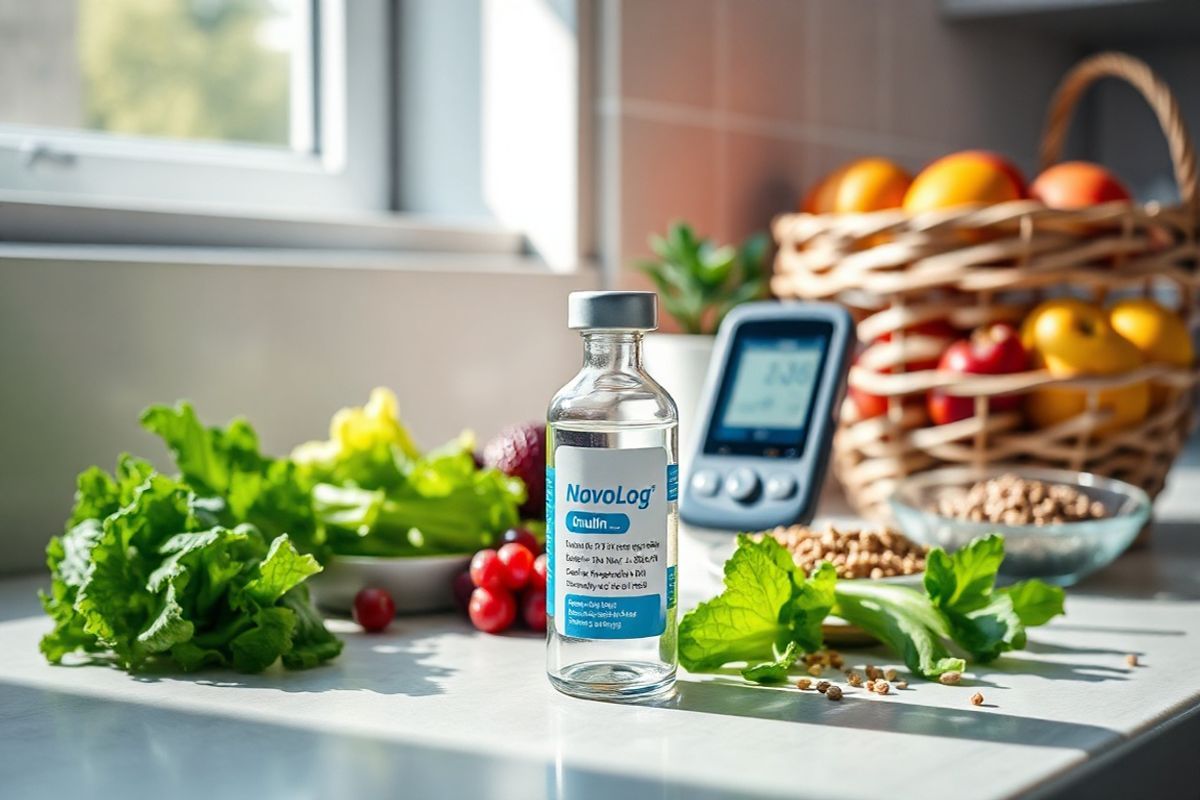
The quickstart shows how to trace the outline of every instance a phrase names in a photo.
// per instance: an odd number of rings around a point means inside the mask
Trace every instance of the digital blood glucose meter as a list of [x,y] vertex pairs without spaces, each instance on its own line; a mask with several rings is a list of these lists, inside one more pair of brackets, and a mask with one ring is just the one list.
[[738,306],[722,322],[709,366],[701,409],[701,426],[680,506],[681,517],[686,523],[707,528],[754,530],[811,520],[824,477],[834,426],[834,418],[855,340],[853,320],[844,308],[832,304],[760,302]]

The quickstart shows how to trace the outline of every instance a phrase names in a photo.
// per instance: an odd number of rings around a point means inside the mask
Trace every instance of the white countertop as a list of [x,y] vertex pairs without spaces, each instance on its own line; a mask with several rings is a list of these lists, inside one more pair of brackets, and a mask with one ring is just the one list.
[[[348,645],[333,665],[306,672],[246,676],[222,672],[134,677],[106,667],[48,667],[36,649],[37,639],[48,626],[34,599],[38,578],[0,582],[0,797],[31,797],[326,797],[621,798],[786,796],[818,798],[1001,798],[1024,794],[1067,795],[1089,765],[1140,753],[1137,744],[1157,729],[1193,730],[1200,714],[1200,557],[1200,530],[1169,519],[1198,519],[1194,469],[1184,469],[1160,508],[1164,518],[1153,547],[1132,554],[1069,592],[1067,617],[1030,633],[1028,651],[1008,655],[954,688],[914,680],[909,690],[884,698],[849,689],[839,704],[813,692],[747,686],[730,678],[682,675],[675,698],[650,707],[576,700],[554,692],[543,675],[544,642],[535,635],[486,636],[453,615],[399,619],[385,635],[364,635],[347,622],[332,623]],[[710,588],[694,541],[683,550],[683,608]],[[1199,779],[1195,757],[1170,761],[1179,776]],[[852,659],[884,665],[893,660],[877,649]],[[974,708],[967,699],[980,690],[987,704]],[[1145,666],[1127,667],[1127,653],[1137,653]]]

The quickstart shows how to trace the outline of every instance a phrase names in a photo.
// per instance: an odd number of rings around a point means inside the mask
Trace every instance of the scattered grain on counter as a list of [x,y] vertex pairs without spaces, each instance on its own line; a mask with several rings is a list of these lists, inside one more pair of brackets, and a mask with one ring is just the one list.
[[897,670],[893,668],[888,668],[885,673],[885,676],[888,681],[895,681],[898,676]]
[[1130,653],[1125,657],[1126,664],[1130,667],[1135,667],[1139,666],[1139,659],[1137,654]]
[[862,676],[856,672],[850,671],[847,676],[848,683],[853,687],[858,687],[862,685]]
[[1006,474],[999,477],[978,482],[966,489],[948,489],[943,492],[932,510],[943,516],[972,521],[1038,526],[1103,518],[1109,515],[1102,503],[1093,500],[1073,486],[1062,484],[1050,484],[1037,480],[1025,479],[1013,474]]
[[816,685],[816,690],[822,693],[826,693],[829,688],[832,684],[826,680],[821,680]]
[[924,570],[927,548],[910,540],[898,531],[886,527],[859,530],[841,529],[831,526],[822,531],[799,525],[779,527],[768,533],[790,551],[797,566],[807,574],[827,560],[834,565],[839,578],[845,579],[890,577],[917,574]]
[[894,685],[897,690],[903,690],[908,688],[908,684],[906,680],[901,679],[901,680],[896,681]]
[[822,668],[819,664],[814,664],[809,666],[807,671],[811,676],[815,677],[819,677],[822,672]]
[[949,671],[942,674],[938,679],[941,684],[948,685],[953,685],[958,684],[961,680],[962,676],[961,672],[953,671]]
[[977,706],[981,706],[984,702],[984,697],[981,693],[977,692],[971,696],[970,701],[972,705]]
[[843,695],[842,689],[836,685],[830,685],[825,692],[827,698],[832,701],[837,701],[842,699]]
[[875,681],[874,688],[874,692],[878,694],[885,695],[890,694],[890,684],[886,681]]
[[873,680],[879,679],[883,677],[883,673],[881,669],[875,666],[869,664],[865,666],[864,670],[868,679]]
[[796,687],[801,690],[807,690],[811,687],[812,683],[811,679],[807,678],[800,678],[796,683]]
[[875,684],[875,680],[867,680],[864,685],[864,688],[869,692],[874,692]]

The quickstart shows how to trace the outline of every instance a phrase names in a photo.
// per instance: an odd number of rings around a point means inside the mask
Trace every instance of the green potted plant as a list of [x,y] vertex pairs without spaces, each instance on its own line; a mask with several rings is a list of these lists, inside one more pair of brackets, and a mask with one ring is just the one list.
[[688,222],[674,222],[664,236],[651,236],[650,245],[657,259],[640,261],[636,266],[654,282],[664,311],[678,323],[681,333],[658,333],[646,338],[646,357],[649,370],[671,394],[680,409],[679,445],[683,455],[691,452],[699,401],[715,339],[714,335],[725,315],[738,304],[767,296],[769,276],[767,257],[770,243],[766,233],[751,235],[740,247],[714,244],[710,239],[698,237]]

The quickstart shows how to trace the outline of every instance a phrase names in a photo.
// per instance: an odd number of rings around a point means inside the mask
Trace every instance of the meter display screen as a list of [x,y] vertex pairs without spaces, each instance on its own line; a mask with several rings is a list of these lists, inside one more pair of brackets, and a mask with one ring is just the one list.
[[832,330],[828,322],[746,323],[739,330],[724,367],[718,399],[705,441],[704,453],[718,455],[755,455],[771,457],[798,458],[802,455]]

